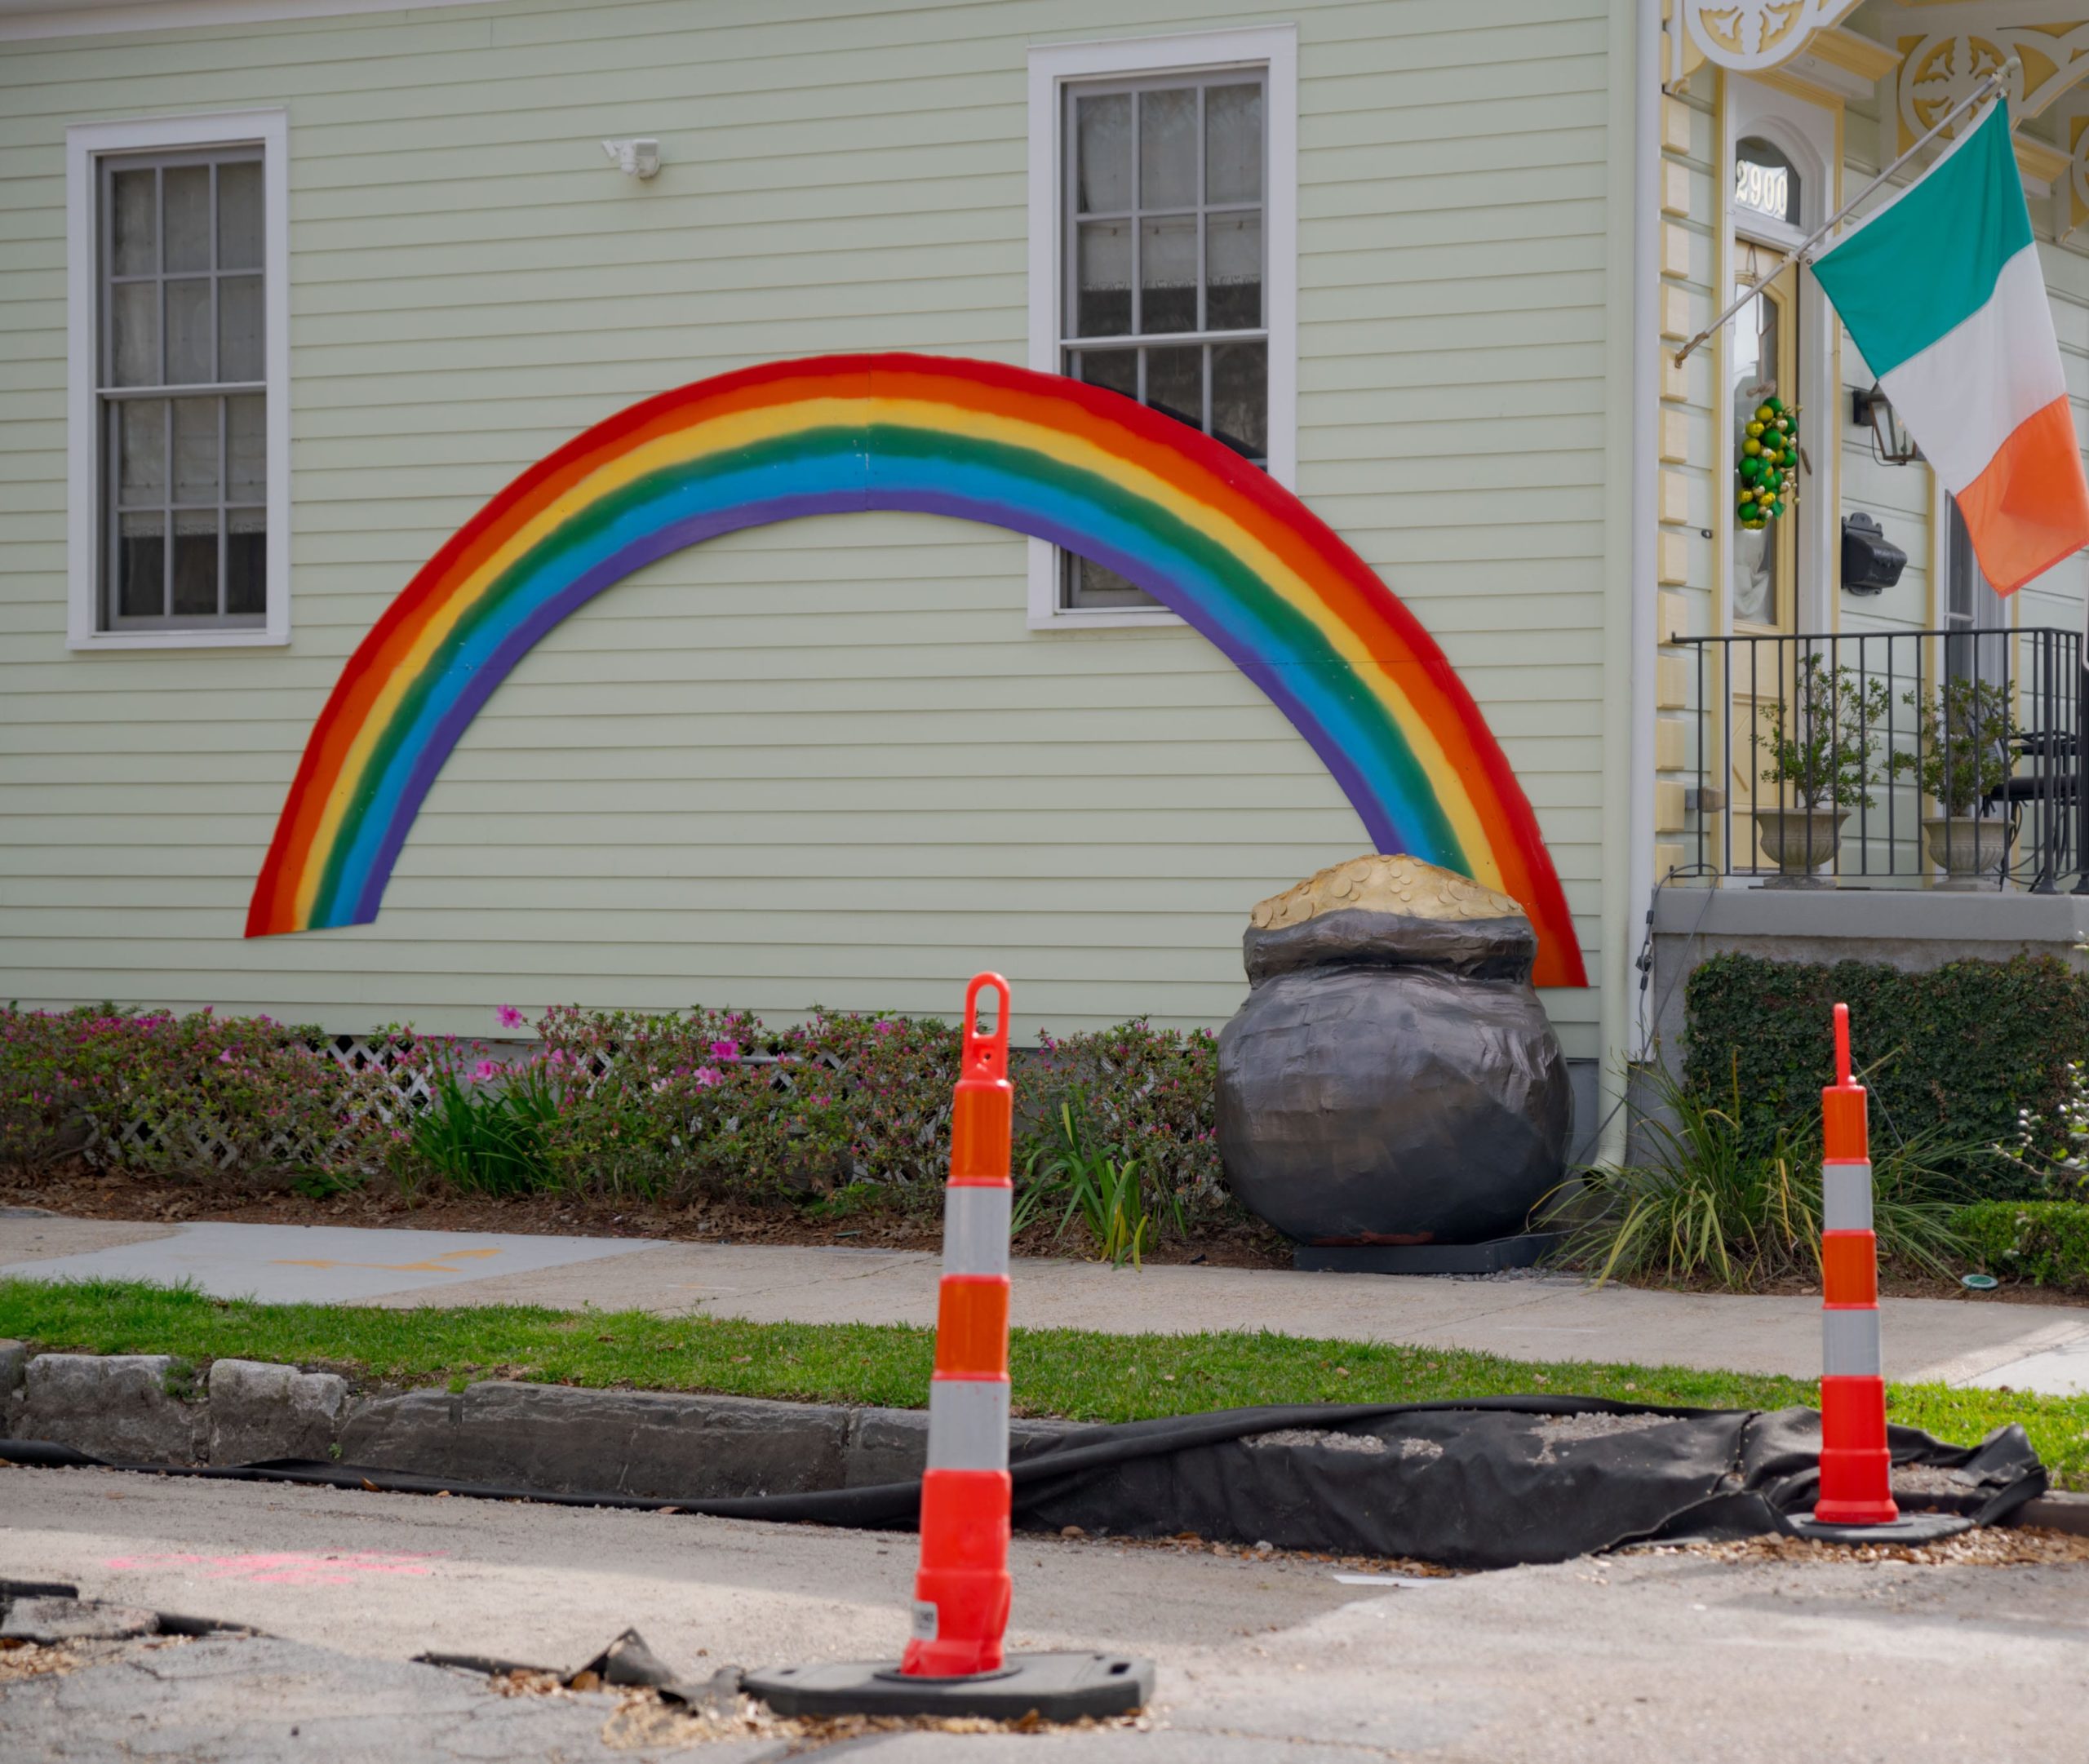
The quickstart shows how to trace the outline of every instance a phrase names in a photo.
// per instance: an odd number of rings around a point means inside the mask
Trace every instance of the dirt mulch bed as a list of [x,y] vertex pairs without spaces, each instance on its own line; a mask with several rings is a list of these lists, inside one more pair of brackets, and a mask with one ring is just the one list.
[[[942,1217],[884,1212],[826,1217],[790,1206],[720,1199],[676,1208],[567,1194],[534,1194],[499,1197],[436,1191],[410,1199],[387,1184],[320,1200],[286,1187],[242,1182],[220,1176],[174,1180],[98,1172],[77,1165],[30,1177],[0,1172],[0,1204],[33,1207],[73,1217],[174,1223],[233,1222],[353,1225],[451,1231],[647,1238],[708,1243],[941,1252]],[[1262,1269],[1291,1266],[1291,1245],[1271,1229],[1250,1222],[1202,1230],[1187,1242],[1170,1239],[1147,1252],[1147,1262]],[[1014,1241],[1018,1255],[1041,1257],[1084,1255],[1087,1243],[1077,1225],[1056,1240],[1052,1223],[1031,1225]]]

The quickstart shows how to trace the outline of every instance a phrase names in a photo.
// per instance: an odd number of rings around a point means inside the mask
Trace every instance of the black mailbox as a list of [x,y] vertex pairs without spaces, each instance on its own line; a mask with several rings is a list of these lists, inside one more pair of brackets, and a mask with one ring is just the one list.
[[1844,517],[1842,530],[1841,583],[1846,592],[1874,595],[1896,584],[1907,561],[1905,552],[1886,539],[1875,518],[1861,512]]

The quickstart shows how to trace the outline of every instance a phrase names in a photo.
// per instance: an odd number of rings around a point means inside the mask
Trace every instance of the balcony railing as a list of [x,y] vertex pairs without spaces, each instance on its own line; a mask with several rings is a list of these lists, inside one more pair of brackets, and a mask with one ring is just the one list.
[[1676,640],[1695,658],[1696,787],[1687,801],[1683,835],[1695,856],[1684,870],[1701,879],[1756,878],[1772,886],[2016,888],[2089,893],[2089,794],[2082,787],[2089,692],[2080,632],[2042,628],[1740,636]]

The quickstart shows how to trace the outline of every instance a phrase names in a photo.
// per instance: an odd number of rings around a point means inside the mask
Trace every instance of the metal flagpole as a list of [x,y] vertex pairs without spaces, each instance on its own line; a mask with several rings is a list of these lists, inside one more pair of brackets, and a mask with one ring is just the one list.
[[1788,251],[1766,275],[1750,286],[1674,354],[1673,359],[1679,367],[1701,345],[1719,332],[1724,324],[1794,262],[1805,261],[1811,249],[1892,175],[1964,113],[1985,101],[2002,87],[2016,64],[2013,60],[1999,69],[1951,110],[1797,246]]

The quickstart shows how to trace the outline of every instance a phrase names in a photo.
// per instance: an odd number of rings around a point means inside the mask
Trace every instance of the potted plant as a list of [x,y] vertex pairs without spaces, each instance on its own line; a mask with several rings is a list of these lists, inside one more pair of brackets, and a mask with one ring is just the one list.
[[2001,684],[1971,678],[1949,679],[1927,697],[1909,691],[1903,702],[1916,709],[1919,739],[1915,752],[1896,752],[1889,761],[1893,775],[1912,774],[1941,812],[1923,818],[1925,843],[1931,861],[1946,872],[1945,888],[1971,889],[1999,875],[2008,844],[2005,828],[1981,812],[1987,795],[2010,777],[2016,757],[2013,743],[2018,733],[2010,692]]
[[1849,666],[1830,667],[1817,653],[1809,653],[1799,663],[1790,694],[1763,708],[1767,730],[1757,739],[1770,761],[1759,774],[1763,782],[1778,787],[1776,804],[1755,803],[1751,813],[1764,854],[1778,866],[1776,884],[1785,886],[1830,886],[1815,873],[1834,858],[1843,823],[1852,809],[1872,806],[1873,755],[1891,702],[1883,682],[1863,679]]

